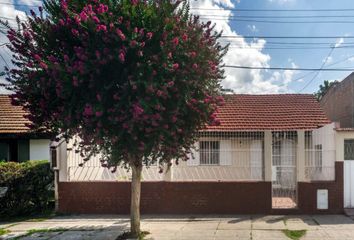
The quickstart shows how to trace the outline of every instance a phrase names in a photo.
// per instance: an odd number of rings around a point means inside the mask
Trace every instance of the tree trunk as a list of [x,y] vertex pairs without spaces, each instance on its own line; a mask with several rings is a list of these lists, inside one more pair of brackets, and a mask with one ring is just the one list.
[[131,164],[132,172],[131,194],[131,208],[130,212],[131,218],[131,233],[134,237],[138,237],[140,234],[140,205],[141,185],[141,179],[142,167],[141,163],[138,163],[138,165],[134,164]]

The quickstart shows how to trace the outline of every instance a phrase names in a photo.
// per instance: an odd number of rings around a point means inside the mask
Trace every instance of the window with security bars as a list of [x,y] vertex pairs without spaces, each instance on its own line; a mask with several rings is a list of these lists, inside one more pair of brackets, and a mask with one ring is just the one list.
[[345,140],[344,143],[344,159],[347,160],[354,160],[354,139],[349,139],[351,140]]
[[200,165],[219,165],[220,161],[220,142],[218,141],[201,141],[200,143],[199,141],[200,155]]
[[322,164],[323,166],[322,159],[322,144],[317,144],[313,147],[315,147],[315,166],[316,171],[321,172],[322,172]]

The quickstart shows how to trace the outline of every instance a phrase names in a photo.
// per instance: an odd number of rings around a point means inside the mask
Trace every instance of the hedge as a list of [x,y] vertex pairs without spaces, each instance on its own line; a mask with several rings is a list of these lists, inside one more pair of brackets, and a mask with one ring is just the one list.
[[20,163],[12,162],[0,162],[0,187],[8,187],[7,191],[3,197],[0,197],[0,217],[26,216],[44,213],[50,208],[50,203],[54,198],[54,193],[53,189],[54,179],[53,173],[47,160],[41,161],[29,161]]

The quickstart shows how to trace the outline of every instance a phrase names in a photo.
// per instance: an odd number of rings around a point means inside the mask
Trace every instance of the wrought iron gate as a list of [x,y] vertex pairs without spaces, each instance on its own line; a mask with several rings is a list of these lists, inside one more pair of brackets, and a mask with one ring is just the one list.
[[272,149],[272,161],[273,165],[272,170],[272,208],[297,208],[297,202],[296,159],[296,154],[297,138],[296,133],[292,132],[273,132]]

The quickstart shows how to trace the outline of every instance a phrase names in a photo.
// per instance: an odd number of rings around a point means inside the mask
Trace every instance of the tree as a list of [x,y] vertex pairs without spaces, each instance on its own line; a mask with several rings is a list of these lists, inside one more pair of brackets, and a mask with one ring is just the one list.
[[38,17],[33,11],[26,21],[20,23],[20,29],[9,28],[8,37],[11,43],[9,47],[13,54],[15,67],[7,70],[9,84],[8,89],[16,92],[12,96],[14,104],[22,105],[29,113],[28,117],[33,123],[31,127],[35,129],[44,128],[56,134],[61,134],[67,139],[77,135],[81,138],[79,145],[86,162],[90,156],[99,152],[104,153],[100,163],[114,171],[118,167],[123,166],[132,169],[131,211],[131,234],[136,237],[140,232],[140,210],[139,212],[142,166],[155,163],[171,165],[173,160],[177,163],[182,160],[186,160],[192,149],[200,130],[207,124],[218,124],[215,112],[218,106],[223,100],[220,94],[220,81],[223,77],[222,58],[227,49],[216,42],[221,34],[214,31],[214,26],[210,22],[202,23],[198,18],[189,14],[187,1],[143,0],[91,0],[87,1],[47,0]]
[[323,84],[322,86],[322,83],[319,87],[319,89],[315,94],[315,96],[318,101],[322,100],[321,99],[333,85],[337,84],[338,82],[337,80],[333,81],[330,82],[329,80],[325,80]]

